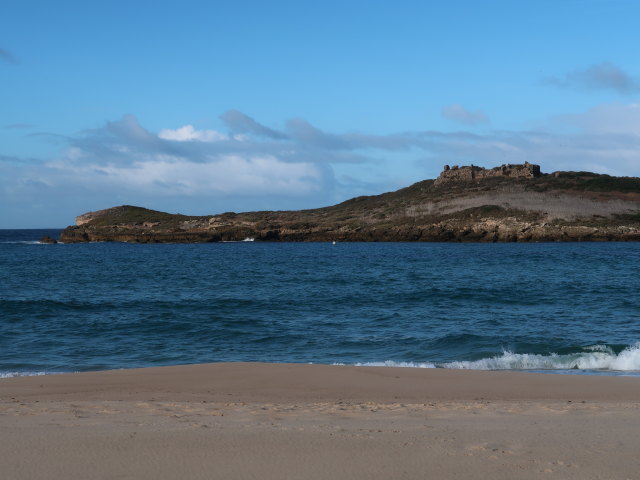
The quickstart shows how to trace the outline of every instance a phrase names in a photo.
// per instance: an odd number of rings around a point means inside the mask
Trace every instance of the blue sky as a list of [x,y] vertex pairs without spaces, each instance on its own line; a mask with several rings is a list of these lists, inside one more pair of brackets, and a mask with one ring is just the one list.
[[474,164],[489,167],[505,163],[539,162],[543,171],[584,170],[640,177],[640,65],[638,61],[640,2],[634,1],[339,1],[130,2],[42,1],[9,1],[3,4],[0,19],[0,228],[63,227],[83,212],[125,204],[196,215],[233,211],[322,207],[362,194],[377,194],[437,176],[444,164]]

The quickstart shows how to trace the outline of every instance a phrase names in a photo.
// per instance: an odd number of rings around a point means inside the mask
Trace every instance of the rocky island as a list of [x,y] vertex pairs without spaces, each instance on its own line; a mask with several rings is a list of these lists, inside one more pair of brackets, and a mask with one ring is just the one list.
[[446,166],[436,180],[425,180],[400,190],[379,195],[358,197],[330,207],[296,211],[266,211],[196,216],[172,214],[126,205],[83,214],[76,218],[76,226],[69,226],[62,232],[60,240],[65,243],[108,241],[147,243],[185,243],[252,240],[259,241],[379,241],[488,242],[583,241],[640,241],[640,177],[617,177],[587,172],[558,172],[542,174],[538,165],[526,163],[521,165],[505,165],[489,169],[476,166]]

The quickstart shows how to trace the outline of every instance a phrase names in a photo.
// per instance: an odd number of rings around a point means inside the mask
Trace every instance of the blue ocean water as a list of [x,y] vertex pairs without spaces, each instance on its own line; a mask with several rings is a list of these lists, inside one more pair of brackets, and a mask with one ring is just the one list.
[[112,243],[42,245],[36,242],[44,233],[56,237],[60,231],[0,231],[0,376],[211,362],[248,361],[391,365],[483,369],[512,369],[574,373],[637,374],[640,370],[640,243],[447,244],[427,243],[273,243],[244,242],[184,245],[166,244],[152,245]]

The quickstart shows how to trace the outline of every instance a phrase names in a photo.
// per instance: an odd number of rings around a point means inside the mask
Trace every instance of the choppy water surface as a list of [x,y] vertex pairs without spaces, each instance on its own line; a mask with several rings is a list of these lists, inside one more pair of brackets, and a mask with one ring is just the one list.
[[185,245],[143,245],[108,243],[68,245],[40,245],[34,241],[51,231],[4,231],[0,233],[0,376],[41,372],[76,371],[205,362],[250,361],[400,365],[456,368],[546,370],[576,373],[637,374],[640,369],[640,243],[505,244],[329,243],[228,243]]

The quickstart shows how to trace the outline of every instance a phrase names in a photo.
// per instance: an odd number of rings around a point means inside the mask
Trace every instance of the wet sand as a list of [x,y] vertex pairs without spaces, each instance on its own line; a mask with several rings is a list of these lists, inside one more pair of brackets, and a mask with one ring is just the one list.
[[640,470],[640,378],[580,376],[432,369],[245,363],[184,366],[0,379],[0,477],[4,479],[58,479],[79,478],[120,479],[355,479],[493,478],[636,479]]

